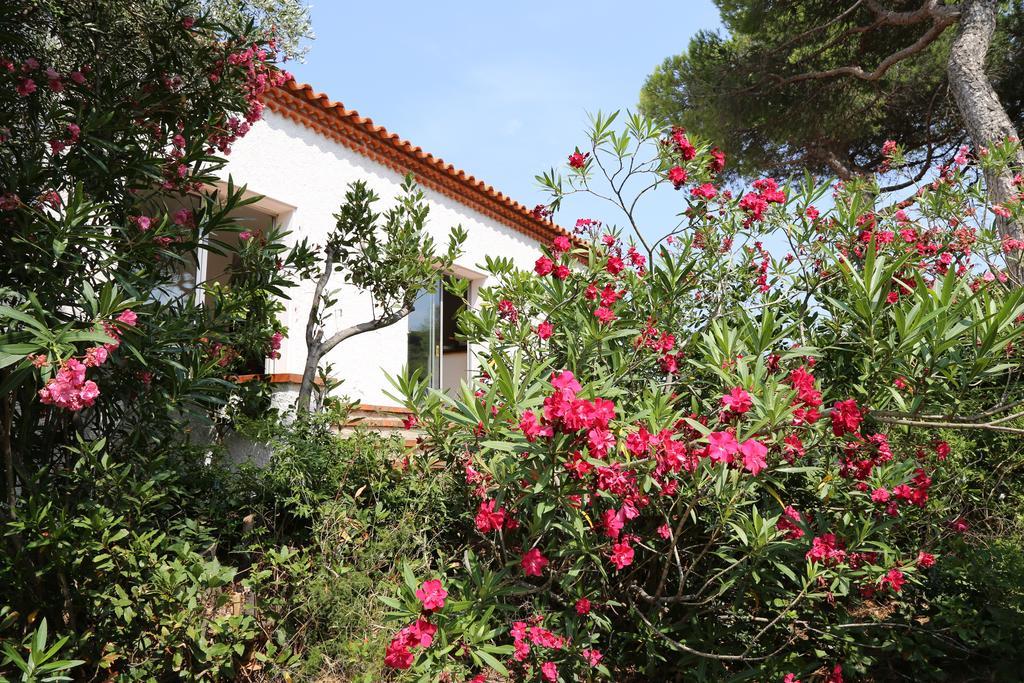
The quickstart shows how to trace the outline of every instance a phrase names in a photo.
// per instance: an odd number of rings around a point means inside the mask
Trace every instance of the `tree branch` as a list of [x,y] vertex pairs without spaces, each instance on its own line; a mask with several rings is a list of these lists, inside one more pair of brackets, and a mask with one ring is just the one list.
[[932,428],[963,429],[976,429],[1024,435],[1024,428],[1007,427],[996,422],[977,423],[949,421],[934,421],[918,419],[907,417],[896,417],[871,413],[872,417],[881,423],[915,427]]
[[315,334],[316,325],[323,292],[332,274],[334,254],[333,249],[326,247],[326,257],[322,273],[317,281],[313,296],[313,301],[307,321],[306,332],[306,339],[307,347],[311,348],[319,342],[319,335]]
[[387,327],[399,321],[411,313],[413,309],[413,305],[408,305],[383,317],[355,325],[338,332],[320,344],[321,356],[325,355],[341,342],[351,337],[364,333]]
[[869,72],[857,65],[849,65],[821,71],[809,72],[786,78],[777,77],[773,79],[776,85],[782,85],[806,81],[833,78],[843,76],[851,76],[866,81],[876,81],[882,78],[895,64],[921,52],[932,43],[950,26],[956,22],[956,16],[941,15],[933,19],[932,26],[911,45],[895,52],[886,57],[874,70]]
[[923,22],[929,19],[951,19],[955,21],[959,14],[959,9],[955,6],[942,5],[936,0],[926,0],[920,8],[910,11],[897,11],[885,9],[877,0],[863,0],[882,24],[905,26]]

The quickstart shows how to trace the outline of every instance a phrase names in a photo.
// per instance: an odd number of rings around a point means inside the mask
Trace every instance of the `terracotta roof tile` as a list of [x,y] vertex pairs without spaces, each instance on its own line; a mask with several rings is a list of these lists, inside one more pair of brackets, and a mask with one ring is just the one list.
[[546,243],[561,235],[573,238],[569,233],[549,220],[537,219],[530,209],[500,192],[490,185],[461,170],[377,125],[372,120],[344,107],[342,103],[333,101],[325,94],[315,92],[310,85],[298,83],[292,80],[280,87],[270,90],[265,97],[268,108],[338,142],[363,155],[400,173],[412,173],[419,184],[439,192],[530,237]]

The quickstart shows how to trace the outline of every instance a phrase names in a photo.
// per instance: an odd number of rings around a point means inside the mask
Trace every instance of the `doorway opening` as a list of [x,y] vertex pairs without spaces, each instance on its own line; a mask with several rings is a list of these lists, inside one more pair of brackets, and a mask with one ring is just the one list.
[[427,378],[431,388],[438,389],[454,396],[460,391],[462,382],[469,379],[470,364],[468,347],[465,341],[457,338],[457,317],[467,304],[468,286],[464,296],[453,294],[444,284],[452,282],[457,276],[446,276],[435,288],[422,292],[415,302],[414,309],[408,319],[408,364],[410,372],[418,370]]

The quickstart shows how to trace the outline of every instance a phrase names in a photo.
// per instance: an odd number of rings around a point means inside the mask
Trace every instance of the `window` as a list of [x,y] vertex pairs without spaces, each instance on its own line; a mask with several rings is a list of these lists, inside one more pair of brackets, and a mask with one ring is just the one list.
[[457,316],[466,304],[465,298],[451,293],[440,283],[435,289],[424,291],[416,300],[413,311],[408,318],[408,364],[410,372],[418,370],[428,379],[430,387],[453,393],[458,391],[463,380],[468,378],[469,356],[466,342],[457,338]]

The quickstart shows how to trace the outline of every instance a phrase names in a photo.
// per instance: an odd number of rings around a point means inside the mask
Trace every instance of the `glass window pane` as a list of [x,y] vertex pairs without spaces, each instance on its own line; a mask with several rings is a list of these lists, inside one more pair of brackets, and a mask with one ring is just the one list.
[[441,298],[439,289],[425,291],[417,298],[413,310],[408,319],[408,364],[410,373],[418,370],[429,379],[430,386],[437,389],[440,385],[440,344],[440,312]]

